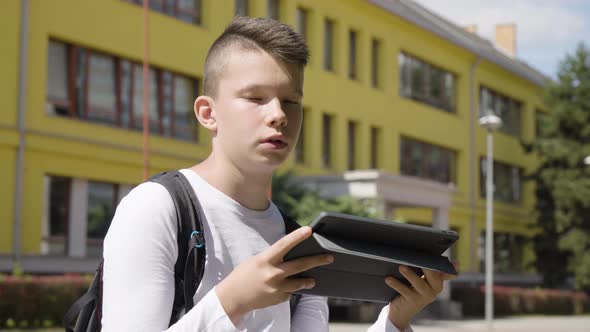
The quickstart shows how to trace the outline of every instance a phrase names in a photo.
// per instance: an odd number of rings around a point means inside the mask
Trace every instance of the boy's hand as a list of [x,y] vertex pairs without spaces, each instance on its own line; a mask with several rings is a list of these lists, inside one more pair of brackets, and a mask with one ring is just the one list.
[[305,271],[314,267],[331,263],[334,258],[330,255],[321,255],[306,257],[284,262],[283,258],[291,249],[311,235],[312,231],[310,227],[305,226],[283,237],[266,250],[257,255],[250,258],[239,265],[223,280],[215,288],[218,297],[224,309],[235,326],[243,315],[253,310],[270,306],[286,301],[290,298],[291,293],[304,288],[308,289],[315,286],[315,281],[311,278],[304,278],[286,279],[290,276]]
[[401,331],[407,328],[411,319],[426,306],[434,301],[443,288],[443,281],[454,279],[456,276],[440,272],[424,269],[424,276],[420,277],[407,266],[399,266],[400,273],[411,283],[412,287],[407,286],[396,279],[391,277],[386,278],[386,283],[399,293],[390,303],[389,312],[389,320]]

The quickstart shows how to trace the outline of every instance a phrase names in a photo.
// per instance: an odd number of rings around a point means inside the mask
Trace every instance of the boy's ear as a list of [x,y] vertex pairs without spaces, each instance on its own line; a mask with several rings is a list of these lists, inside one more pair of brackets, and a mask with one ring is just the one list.
[[214,109],[214,102],[212,98],[208,96],[198,96],[194,103],[194,112],[196,117],[201,124],[212,132],[216,132],[217,128],[216,115]]

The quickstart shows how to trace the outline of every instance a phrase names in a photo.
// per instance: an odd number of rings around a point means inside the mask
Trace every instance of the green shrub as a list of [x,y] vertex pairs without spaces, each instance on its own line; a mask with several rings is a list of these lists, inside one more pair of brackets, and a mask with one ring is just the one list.
[[[498,316],[503,316],[527,314],[562,315],[569,315],[590,313],[590,299],[587,294],[577,291],[534,288],[521,288],[515,287],[493,286],[494,308],[494,313]],[[463,309],[463,315],[467,317],[476,317],[483,316],[485,308],[485,286],[479,287],[454,287],[451,293],[452,300],[462,303]]]
[[59,276],[5,276],[0,279],[0,328],[5,327],[39,327],[60,326],[65,311],[88,289],[91,279],[80,275],[61,275]]

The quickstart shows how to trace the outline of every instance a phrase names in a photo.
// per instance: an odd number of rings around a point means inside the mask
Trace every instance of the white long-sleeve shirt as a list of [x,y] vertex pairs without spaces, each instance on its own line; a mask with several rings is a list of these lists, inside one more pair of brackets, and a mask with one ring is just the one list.
[[[213,187],[191,170],[181,170],[191,184],[204,210],[203,228],[206,244],[206,259],[204,276],[194,296],[195,306],[176,323],[168,328],[174,294],[174,267],[178,254],[175,209],[172,199],[164,187],[155,183],[144,183],[132,190],[119,204],[104,242],[104,253],[102,323],[103,331],[220,331],[262,331],[266,332],[301,331],[328,331],[328,306],[325,298],[314,296],[303,296],[293,317],[290,316],[289,301],[247,313],[236,327],[225,312],[213,288],[244,260],[263,251],[283,236],[285,232],[282,216],[273,203],[264,212],[248,209]],[[387,317],[388,307],[384,307],[378,319],[369,331],[398,332]],[[248,287],[249,280],[244,280],[244,287]]]

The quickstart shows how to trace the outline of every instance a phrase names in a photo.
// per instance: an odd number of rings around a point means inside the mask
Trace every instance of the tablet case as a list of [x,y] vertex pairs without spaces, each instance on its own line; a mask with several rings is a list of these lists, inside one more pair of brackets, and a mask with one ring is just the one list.
[[458,239],[456,232],[394,222],[323,212],[310,225],[314,230],[312,236],[295,247],[285,257],[285,261],[305,256],[328,253],[332,254],[335,259],[334,263],[308,270],[293,277],[313,277],[316,281],[316,285],[313,289],[299,291],[297,293],[384,303],[390,302],[397,293],[384,282],[386,276],[392,276],[409,285],[408,281],[400,274],[398,269],[400,264],[410,266],[418,275],[422,275],[422,268],[445,272],[451,274],[457,274],[452,264],[442,253]]

